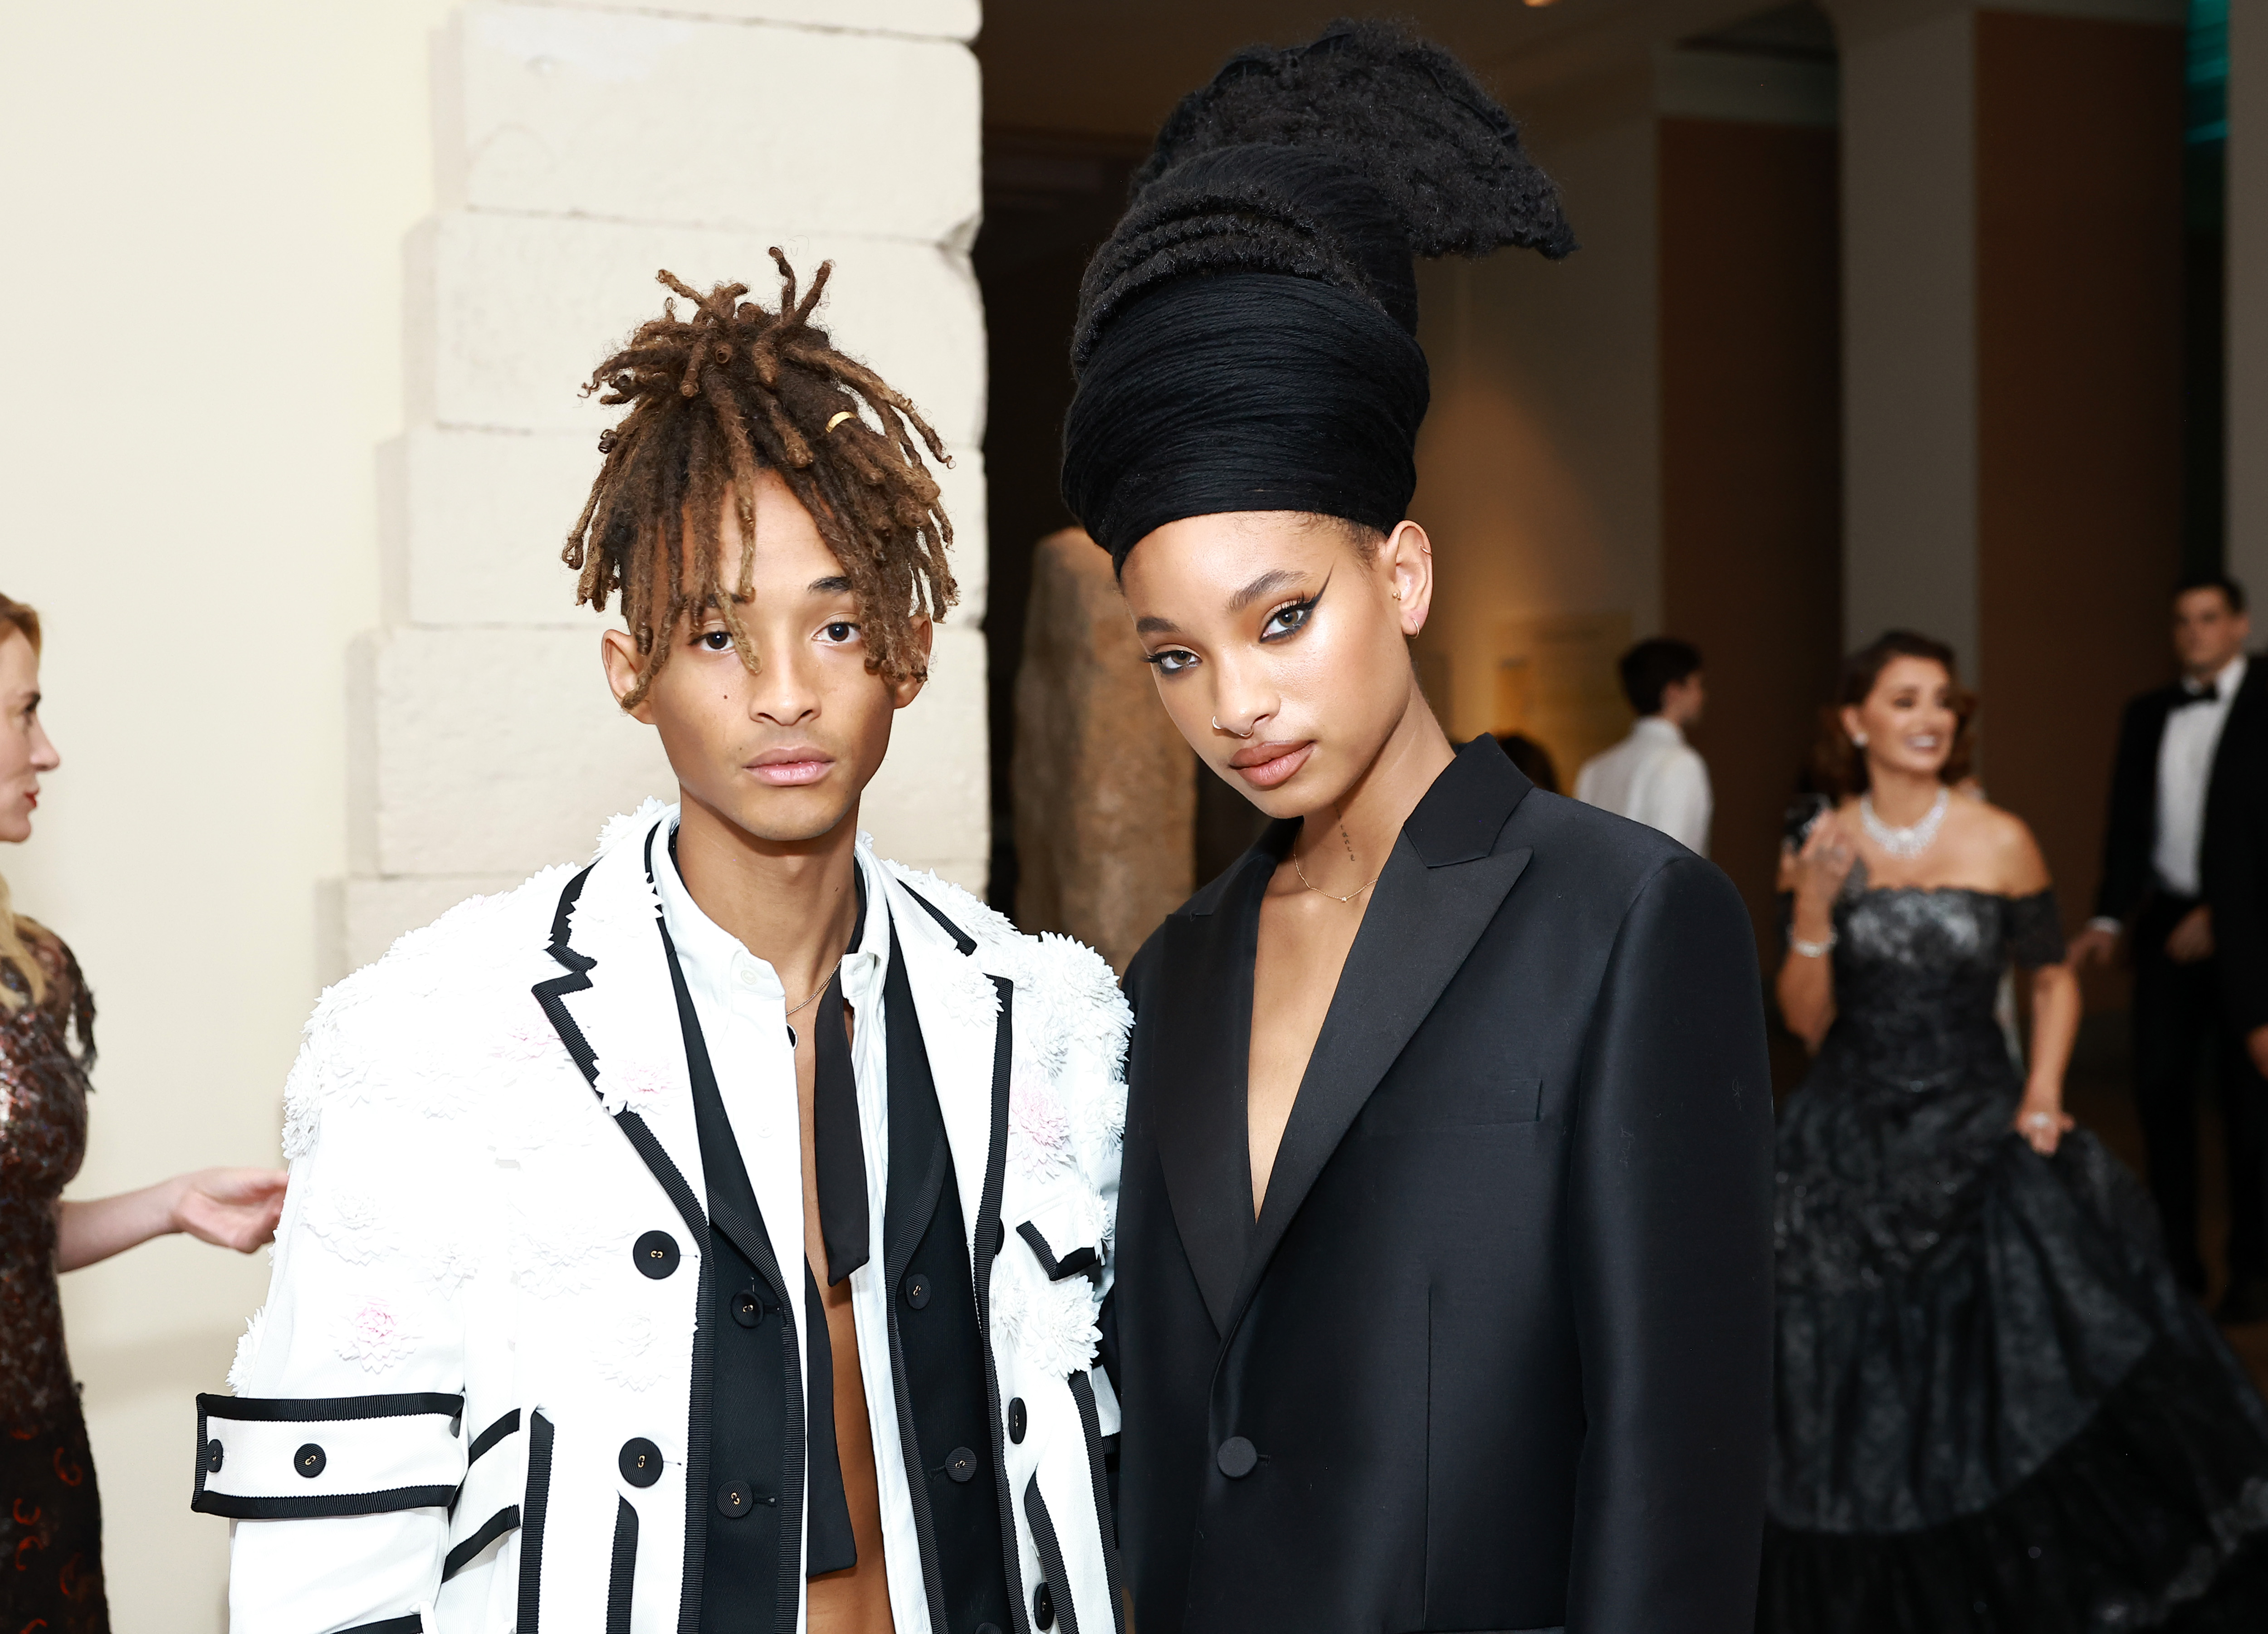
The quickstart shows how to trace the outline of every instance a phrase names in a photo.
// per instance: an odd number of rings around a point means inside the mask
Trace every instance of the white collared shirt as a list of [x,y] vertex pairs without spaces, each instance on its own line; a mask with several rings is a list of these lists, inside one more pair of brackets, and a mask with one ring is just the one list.
[[[2201,894],[2201,848],[2205,805],[2214,758],[2234,696],[2244,679],[2248,659],[2241,653],[2212,678],[2217,696],[2213,701],[2176,707],[2168,715],[2160,746],[2157,765],[2155,823],[2153,866],[2159,881],[2168,891],[2188,898]],[[2193,695],[2201,688],[2184,688]]]
[[[677,871],[671,844],[653,848],[654,881],[718,1084],[770,1242],[784,1277],[806,1262],[799,1096],[789,1027],[807,1027],[816,1005],[788,1019],[784,990],[776,971],[707,916],[694,902]],[[864,843],[856,853],[867,902],[859,942],[841,962],[843,995],[853,1013],[851,1050],[867,1184],[871,1258],[850,1277],[859,1359],[868,1408],[893,1618],[900,1634],[928,1634],[928,1601],[898,1425],[881,1253],[888,1177],[887,1058],[884,995],[891,940],[889,904],[882,872]],[[798,1289],[786,1301],[797,1328],[799,1356],[810,1357],[805,1298]],[[799,1601],[797,1629],[803,1629],[805,1606]]]
[[1713,798],[1703,758],[1688,745],[1679,726],[1659,715],[1641,718],[1621,743],[1587,762],[1580,769],[1574,791],[1578,799],[1659,829],[1700,856],[1706,857]]

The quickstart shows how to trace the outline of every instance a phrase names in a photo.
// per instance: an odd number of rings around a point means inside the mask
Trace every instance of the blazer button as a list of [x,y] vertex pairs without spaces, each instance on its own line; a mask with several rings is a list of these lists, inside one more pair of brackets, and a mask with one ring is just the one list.
[[633,1248],[634,1262],[639,1272],[650,1278],[658,1280],[668,1277],[677,1268],[681,1258],[679,1248],[674,1238],[665,1231],[654,1230],[644,1233],[636,1240]]
[[729,1518],[740,1518],[748,1513],[759,1502],[752,1483],[744,1477],[727,1480],[720,1484],[716,1494],[716,1506],[720,1513]]
[[1041,1630],[1051,1627],[1055,1620],[1055,1610],[1050,1586],[1042,1580],[1035,1591],[1033,1601],[1033,1622]]
[[917,1310],[925,1308],[932,1298],[933,1287],[925,1274],[917,1273],[908,1278],[905,1284],[905,1299],[909,1306]]
[[735,1297],[732,1309],[734,1321],[744,1328],[755,1328],[762,1320],[764,1307],[762,1297],[752,1284]]
[[218,1472],[223,1465],[225,1450],[221,1440],[215,1439],[208,1442],[204,1450],[204,1460],[205,1467],[209,1472]]
[[1258,1455],[1253,1443],[1241,1435],[1226,1439],[1217,1451],[1217,1464],[1223,1474],[1232,1479],[1240,1479],[1248,1475],[1256,1466]]
[[296,1473],[304,1478],[313,1479],[322,1473],[327,1464],[327,1454],[319,1445],[311,1443],[301,1446],[293,1455],[293,1467]]
[[947,1456],[945,1465],[946,1473],[956,1483],[965,1483],[974,1476],[977,1468],[976,1456],[971,1449],[963,1446],[954,1448]]
[[1025,1438],[1027,1429],[1027,1411],[1024,1400],[1019,1397],[1012,1399],[1008,1408],[1007,1428],[1011,1442],[1020,1445]]
[[649,1439],[635,1438],[623,1443],[618,1456],[618,1467],[622,1478],[627,1483],[638,1488],[650,1487],[659,1480],[663,1471],[664,1461],[658,1446]]

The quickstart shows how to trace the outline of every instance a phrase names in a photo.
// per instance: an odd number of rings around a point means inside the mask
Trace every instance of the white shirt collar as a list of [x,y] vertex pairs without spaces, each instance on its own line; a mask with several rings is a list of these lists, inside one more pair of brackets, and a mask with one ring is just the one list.
[[[788,1001],[777,972],[709,917],[693,899],[675,865],[673,828],[657,838],[652,850],[654,881],[666,927],[688,982],[712,1003],[725,1006],[750,997],[771,1000],[784,1007]],[[888,905],[881,871],[863,843],[855,856],[865,889],[866,908],[858,945],[846,954],[841,967],[846,1000],[857,1010],[866,1008],[871,997],[879,993],[887,973],[890,941]]]
[[1640,735],[1665,738],[1668,741],[1682,745],[1686,741],[1681,728],[1664,716],[1654,715],[1641,718],[1634,724],[1631,735],[1635,737]]

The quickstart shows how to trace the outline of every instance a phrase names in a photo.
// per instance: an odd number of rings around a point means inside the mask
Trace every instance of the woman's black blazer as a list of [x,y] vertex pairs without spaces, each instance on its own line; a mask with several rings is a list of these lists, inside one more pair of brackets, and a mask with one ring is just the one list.
[[1121,1531],[1139,1634],[1569,1630],[1588,1634],[1729,1634],[1751,1628],[1771,1422],[1772,1121],[1755,944],[1744,908],[1722,872],[1652,829],[1540,792],[1484,737],[1464,747],[1410,816],[1378,884],[1316,1042],[1256,1222],[1249,1177],[1244,1092],[1259,901],[1297,826],[1285,821],[1159,927],[1127,974],[1136,1016],[1110,1336],[1122,1396]]

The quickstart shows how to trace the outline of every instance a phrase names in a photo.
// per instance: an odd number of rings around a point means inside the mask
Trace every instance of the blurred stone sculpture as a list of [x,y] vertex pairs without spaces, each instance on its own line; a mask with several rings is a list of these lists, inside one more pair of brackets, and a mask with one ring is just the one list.
[[1036,546],[1024,650],[1016,688],[1017,731],[1013,777],[1019,870],[1015,919],[1027,931],[1057,931],[1095,946],[1121,973],[1148,932],[1194,889],[1193,834],[1196,769],[1189,749],[1160,705],[1106,555],[1079,529],[1049,534]]

